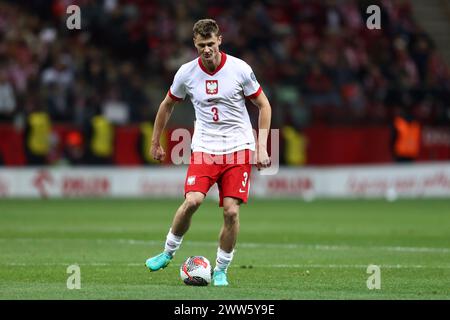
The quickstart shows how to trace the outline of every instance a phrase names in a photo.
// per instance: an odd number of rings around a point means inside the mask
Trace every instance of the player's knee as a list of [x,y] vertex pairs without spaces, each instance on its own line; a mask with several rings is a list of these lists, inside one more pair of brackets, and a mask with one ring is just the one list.
[[233,224],[237,222],[239,218],[239,206],[237,205],[231,205],[229,206],[224,206],[224,218],[226,223]]
[[194,210],[198,208],[201,204],[203,200],[204,199],[200,196],[196,195],[192,195],[188,194],[187,196],[186,194],[185,204],[187,208],[187,209],[191,210],[194,209]]

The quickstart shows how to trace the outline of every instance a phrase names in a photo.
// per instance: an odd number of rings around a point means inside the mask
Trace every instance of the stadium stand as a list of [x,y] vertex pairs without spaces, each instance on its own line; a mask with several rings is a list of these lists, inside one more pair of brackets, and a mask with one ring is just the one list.
[[[0,121],[21,128],[30,109],[38,103],[48,112],[55,128],[82,130],[98,108],[111,117],[115,125],[137,128],[139,124],[154,117],[158,102],[166,92],[178,67],[197,56],[192,41],[192,25],[198,18],[209,17],[217,19],[224,37],[223,50],[246,60],[253,68],[273,106],[273,128],[291,127],[300,132],[315,126],[389,126],[398,109],[407,108],[422,125],[447,127],[450,122],[450,71],[430,37],[413,18],[411,1],[406,0],[384,1],[312,1],[308,0],[272,1],[197,1],[181,1],[105,0],[0,1]],[[67,30],[66,25],[66,7],[71,4],[79,4],[82,14],[82,30]],[[368,4],[378,4],[382,9],[381,30],[369,30],[366,26]],[[171,126],[192,127],[193,116],[177,115]],[[252,120],[256,121],[257,109],[249,107]],[[15,163],[3,155],[6,163]]]

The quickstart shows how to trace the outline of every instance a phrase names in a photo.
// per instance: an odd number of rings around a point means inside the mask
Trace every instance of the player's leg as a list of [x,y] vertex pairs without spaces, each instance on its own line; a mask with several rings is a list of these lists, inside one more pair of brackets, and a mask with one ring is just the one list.
[[185,200],[178,209],[173,219],[172,225],[166,237],[164,251],[158,255],[147,259],[146,266],[152,271],[156,271],[164,268],[168,265],[180,246],[184,235],[189,228],[192,216],[199,207],[206,196],[200,192],[188,192],[186,195]]
[[241,203],[246,203],[248,198],[251,171],[250,158],[250,151],[246,150],[239,153],[235,153],[234,158],[243,157],[240,161],[225,166],[223,173],[218,181],[220,197],[220,206],[223,206],[224,222],[219,237],[219,247],[217,251],[217,257],[213,277],[213,283],[217,286],[224,286],[228,285],[227,276],[227,269],[233,258],[234,250],[239,230],[239,211]]
[[203,153],[193,153],[191,156],[191,161],[186,176],[184,189],[185,199],[183,203],[178,209],[173,219],[171,227],[167,235],[164,250],[162,253],[146,260],[146,266],[152,271],[157,271],[167,266],[180,246],[184,235],[189,228],[192,216],[202,202],[211,186],[216,182],[215,173],[218,169],[214,166],[204,164],[202,160],[203,158]]
[[226,252],[232,252],[236,244],[237,237],[239,230],[239,215],[240,203],[243,201],[240,199],[229,197],[225,197],[223,200],[223,214],[224,222],[220,232],[219,239],[219,245],[222,250]]
[[233,259],[233,255],[239,230],[239,212],[240,204],[242,200],[230,197],[225,197],[223,200],[223,209],[224,222],[219,235],[219,247],[217,251],[216,265],[214,269],[214,273],[213,277],[215,286],[224,286],[228,285],[226,274],[228,267]]
[[182,236],[188,231],[191,221],[192,216],[199,207],[204,199],[206,195],[201,192],[197,192],[193,191],[187,193],[185,200],[181,206],[177,210],[172,223],[171,230],[175,236]]
[[167,252],[173,256],[181,243],[182,238],[189,228],[191,223],[192,216],[200,206],[203,201],[205,197],[205,194],[198,192],[190,192],[186,194],[185,200],[183,203],[178,209],[173,219],[172,225],[167,238],[165,246],[165,252]]

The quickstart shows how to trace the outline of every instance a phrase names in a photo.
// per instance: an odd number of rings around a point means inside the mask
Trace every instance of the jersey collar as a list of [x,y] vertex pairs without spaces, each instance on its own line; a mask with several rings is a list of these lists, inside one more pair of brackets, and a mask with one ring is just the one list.
[[213,72],[209,72],[207,68],[204,66],[202,61],[200,57],[198,59],[198,63],[200,67],[203,71],[209,75],[214,75],[221,70],[225,63],[227,59],[227,55],[223,52],[219,52],[221,53],[221,61],[218,67]]

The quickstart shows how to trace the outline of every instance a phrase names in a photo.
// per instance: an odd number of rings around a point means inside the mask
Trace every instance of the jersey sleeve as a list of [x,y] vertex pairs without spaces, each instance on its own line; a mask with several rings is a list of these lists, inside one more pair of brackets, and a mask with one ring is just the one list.
[[186,95],[186,93],[184,81],[184,76],[183,67],[181,67],[177,72],[174,77],[173,83],[172,84],[169,89],[168,94],[173,100],[179,101],[184,99]]
[[252,69],[248,64],[244,63],[243,72],[243,88],[244,96],[249,99],[253,99],[257,97],[261,93],[262,89],[256,78],[256,77]]

